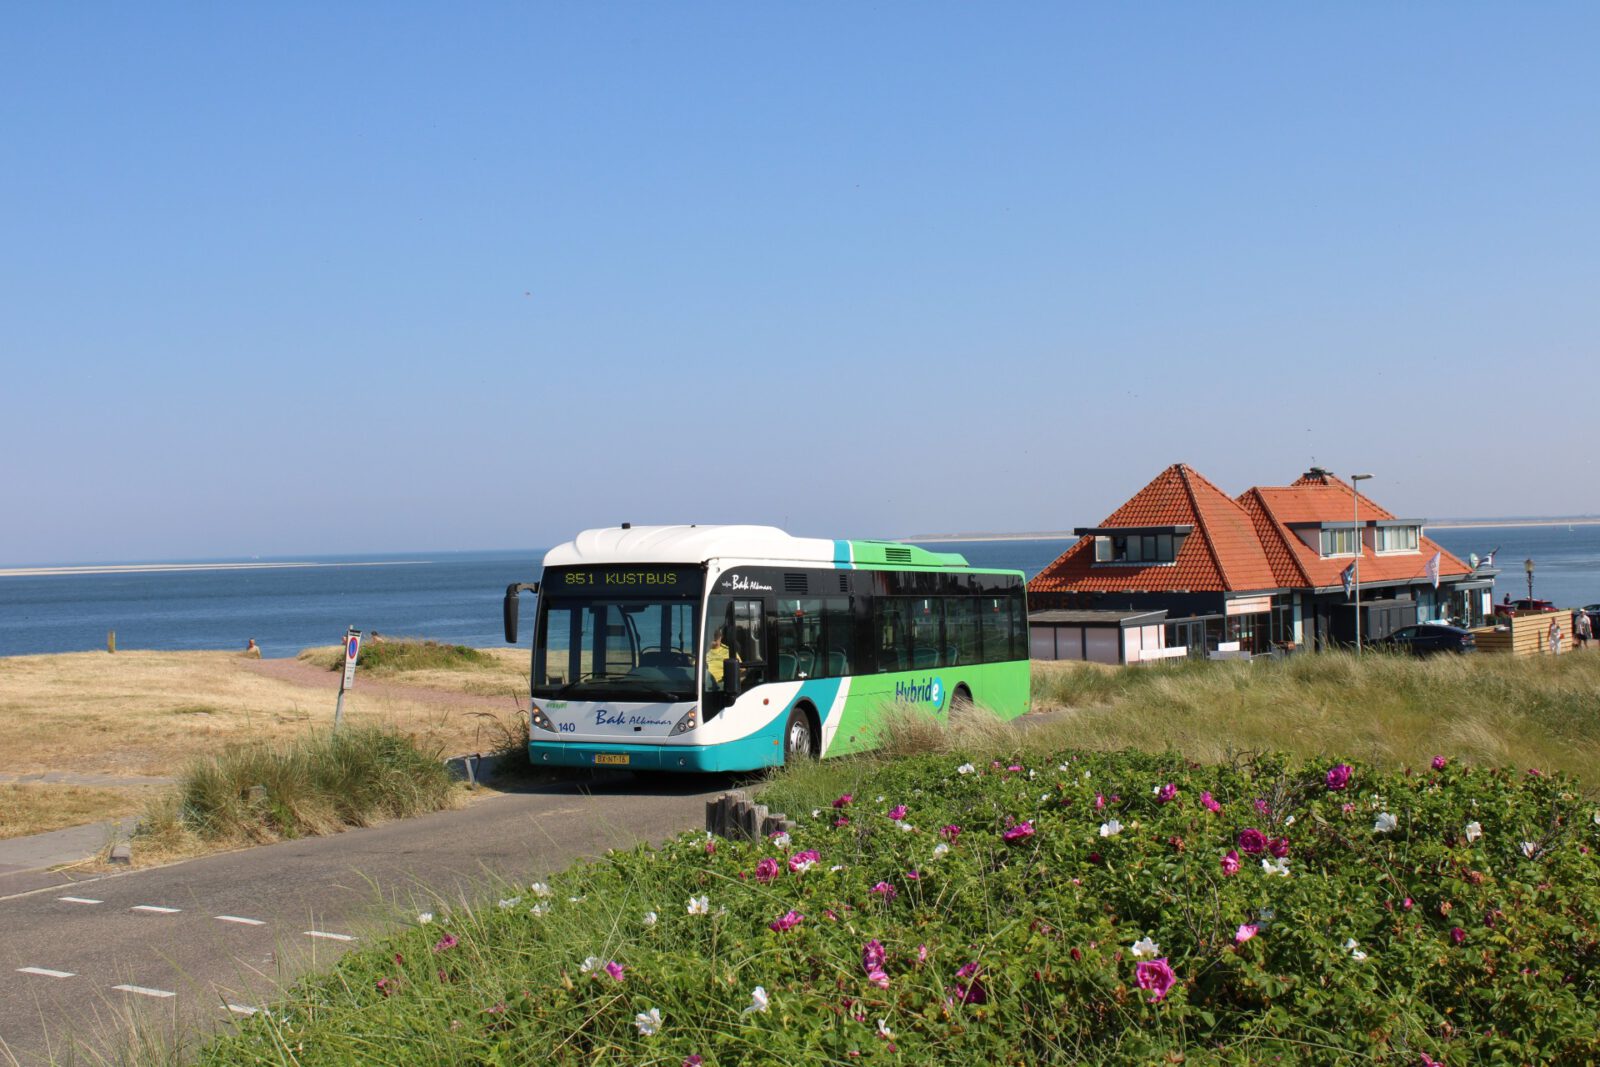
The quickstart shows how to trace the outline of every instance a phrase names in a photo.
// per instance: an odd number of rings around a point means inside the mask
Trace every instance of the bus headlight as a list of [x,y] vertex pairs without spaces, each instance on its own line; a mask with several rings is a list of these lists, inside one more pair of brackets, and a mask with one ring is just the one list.
[[556,730],[537,704],[531,705],[530,719],[532,725],[545,731],[554,733]]
[[692,706],[679,720],[671,732],[671,736],[676,736],[696,728],[698,724],[698,706]]

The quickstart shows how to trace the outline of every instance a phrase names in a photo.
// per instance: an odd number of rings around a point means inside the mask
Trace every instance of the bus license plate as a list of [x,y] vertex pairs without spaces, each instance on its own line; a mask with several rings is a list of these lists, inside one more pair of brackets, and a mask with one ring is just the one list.
[[594,763],[598,765],[628,765],[630,762],[630,754],[606,754],[602,753],[594,755]]

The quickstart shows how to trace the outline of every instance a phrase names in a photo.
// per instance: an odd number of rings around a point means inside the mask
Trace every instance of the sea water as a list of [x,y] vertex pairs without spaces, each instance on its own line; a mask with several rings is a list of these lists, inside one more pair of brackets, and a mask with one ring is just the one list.
[[[485,648],[503,644],[501,600],[508,583],[538,580],[543,549],[323,557],[293,560],[213,561],[273,565],[253,568],[0,576],[0,656],[105,649],[108,631],[115,631],[119,649],[242,649],[252,637],[269,657],[292,656],[307,647],[338,644],[347,625],[396,637],[422,637]],[[1528,594],[1523,560],[1534,559],[1534,595],[1567,606],[1600,603],[1600,525],[1431,528],[1427,535],[1461,558],[1498,549],[1496,601],[1507,591],[1515,598]],[[1032,577],[1075,543],[1071,540],[1004,540],[928,543],[931,550],[961,553],[974,566],[1021,570]]]

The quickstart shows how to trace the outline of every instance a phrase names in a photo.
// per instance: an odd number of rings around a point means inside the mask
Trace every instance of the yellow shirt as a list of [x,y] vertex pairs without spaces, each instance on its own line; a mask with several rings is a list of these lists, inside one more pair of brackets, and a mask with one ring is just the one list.
[[729,657],[729,651],[726,645],[714,645],[706,652],[706,670],[709,677],[719,686],[723,683],[723,676],[726,662]]

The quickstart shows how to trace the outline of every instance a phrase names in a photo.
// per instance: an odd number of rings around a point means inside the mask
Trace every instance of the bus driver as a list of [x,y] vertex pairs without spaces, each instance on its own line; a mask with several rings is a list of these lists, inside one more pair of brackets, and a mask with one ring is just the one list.
[[729,650],[724,641],[724,627],[719,627],[712,633],[710,646],[707,650],[705,668],[709,687],[721,688],[726,661],[729,657]]

